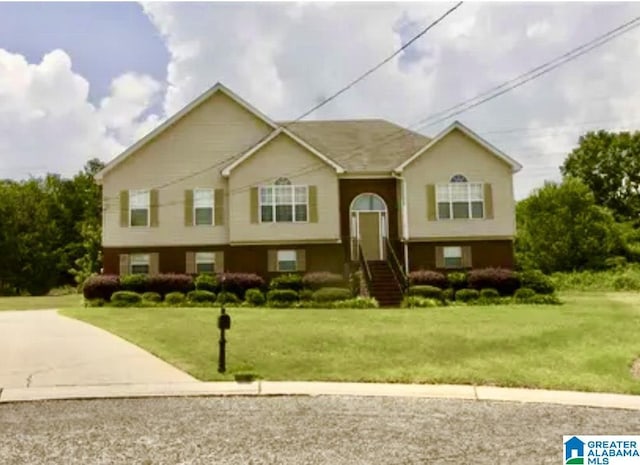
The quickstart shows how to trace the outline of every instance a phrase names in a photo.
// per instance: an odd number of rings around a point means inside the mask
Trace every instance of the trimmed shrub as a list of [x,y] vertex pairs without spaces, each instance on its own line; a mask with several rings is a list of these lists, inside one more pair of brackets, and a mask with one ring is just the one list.
[[289,289],[297,292],[301,290],[303,286],[302,276],[295,274],[284,274],[278,276],[271,279],[269,287],[273,290],[276,289]]
[[182,305],[185,301],[185,296],[183,293],[179,292],[169,292],[165,297],[164,302],[169,305],[177,305],[175,306]]
[[408,292],[407,291],[408,296],[415,296],[440,300],[443,300],[443,290],[437,287],[429,285],[416,285],[409,287]]
[[480,291],[479,297],[486,300],[494,299],[498,299],[500,296],[499,292],[495,289],[491,288],[485,288]]
[[194,283],[193,279],[190,275],[184,274],[169,273],[165,274],[158,274],[149,276],[148,279],[146,290],[159,293],[160,295],[164,296],[172,292],[180,292],[186,294],[194,289]]
[[216,300],[216,294],[210,291],[204,290],[194,290],[187,293],[186,297],[187,301],[195,303],[214,303]]
[[200,290],[212,292],[216,292],[218,289],[218,281],[216,276],[211,274],[199,274],[194,280],[195,289]]
[[454,299],[454,292],[455,292],[453,288],[449,288],[442,291],[442,297],[443,301],[453,301]]
[[406,308],[425,308],[436,307],[440,305],[438,300],[430,298],[426,298],[418,296],[409,296],[404,298],[402,302],[401,307]]
[[137,305],[141,303],[142,299],[141,295],[135,292],[129,291],[118,291],[113,293],[111,297],[111,305],[119,307],[126,307],[133,306]]
[[149,276],[145,274],[129,274],[120,277],[120,286],[121,290],[126,291],[130,291],[138,293],[142,293],[148,291]]
[[148,302],[158,303],[162,301],[162,297],[159,293],[155,292],[146,292],[142,294],[142,300]]
[[245,301],[254,306],[261,306],[265,304],[265,297],[261,290],[256,288],[251,288],[253,289],[248,289],[245,293]]
[[533,289],[527,288],[520,288],[515,292],[514,297],[517,301],[526,301],[530,299],[536,295],[535,291]]
[[468,277],[466,272],[451,272],[447,274],[447,279],[451,288],[455,291],[466,288],[468,285]]
[[85,299],[90,300],[101,299],[105,301],[109,301],[113,293],[114,293],[120,290],[119,277],[116,275],[95,275],[87,278],[83,285],[83,295]]
[[520,282],[516,273],[511,270],[503,268],[485,268],[481,269],[471,270],[468,274],[468,284],[470,288],[478,290],[486,288],[494,288],[502,295],[511,296],[520,286]]
[[352,294],[358,296],[362,294],[362,280],[363,276],[361,270],[357,270],[350,274],[349,279],[349,286],[351,290]]
[[313,295],[314,291],[310,289],[302,289],[299,293],[299,299],[302,301],[310,301],[313,299]]
[[461,289],[455,292],[455,300],[462,302],[470,302],[479,299],[479,291],[475,289]]
[[218,281],[220,290],[235,294],[240,299],[244,299],[245,293],[248,289],[255,288],[265,289],[265,282],[263,278],[256,274],[252,273],[223,273],[218,276]]
[[324,287],[343,287],[347,284],[343,276],[337,273],[325,272],[312,272],[305,274],[302,278],[303,287],[314,291]]
[[562,303],[556,295],[552,294],[548,294],[544,295],[535,295],[525,301],[529,304],[544,305],[561,305]]
[[216,299],[216,303],[219,304],[233,304],[231,305],[239,304],[241,303],[241,299],[235,294],[231,292],[228,292],[222,291],[220,292],[219,292]]
[[518,273],[521,287],[529,288],[540,294],[552,294],[555,290],[554,284],[550,277],[546,275],[540,270],[529,270]]
[[356,297],[351,299],[343,300],[334,302],[331,305],[332,308],[341,309],[363,309],[378,308],[379,304],[375,298]]
[[411,286],[420,286],[424,285],[436,287],[440,289],[446,289],[448,286],[448,281],[446,276],[442,273],[434,271],[428,270],[417,270],[409,273],[408,278]]
[[267,294],[267,301],[270,305],[275,302],[286,303],[291,303],[295,302],[299,300],[299,296],[297,292],[291,289],[272,289]]
[[341,300],[347,300],[352,298],[351,292],[349,289],[332,287],[326,287],[315,291],[312,297],[313,301],[319,303],[333,302]]

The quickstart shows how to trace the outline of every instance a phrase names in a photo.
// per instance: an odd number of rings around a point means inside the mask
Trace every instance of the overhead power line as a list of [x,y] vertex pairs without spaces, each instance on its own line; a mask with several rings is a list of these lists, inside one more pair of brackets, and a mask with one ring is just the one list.
[[[339,90],[293,120],[287,122],[280,127],[285,129],[322,107],[326,105],[362,81],[382,67],[403,51],[409,47],[442,21],[462,5],[464,1],[459,1],[457,4],[450,8],[390,55]],[[241,154],[242,151],[202,169],[193,172],[179,178],[174,179],[151,189],[161,189],[196,176],[202,173],[228,164]],[[255,142],[253,146],[258,145],[272,135],[272,131]],[[102,200],[106,201],[109,199],[105,198]]]

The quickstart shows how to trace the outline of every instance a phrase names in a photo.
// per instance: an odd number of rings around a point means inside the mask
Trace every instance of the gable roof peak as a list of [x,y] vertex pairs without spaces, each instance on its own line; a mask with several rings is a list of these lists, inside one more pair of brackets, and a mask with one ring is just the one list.
[[104,168],[97,173],[94,177],[99,183],[106,174],[121,163],[132,154],[136,152],[175,124],[194,109],[214,95],[219,92],[223,93],[249,112],[264,122],[273,129],[277,129],[279,125],[266,115],[260,111],[219,81],[198,96],[146,135],[130,146],[124,151],[107,163]]

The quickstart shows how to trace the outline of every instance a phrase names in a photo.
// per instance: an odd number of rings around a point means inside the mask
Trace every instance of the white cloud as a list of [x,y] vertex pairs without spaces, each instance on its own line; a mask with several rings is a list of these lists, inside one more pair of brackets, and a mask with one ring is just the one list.
[[[168,69],[168,91],[164,99],[165,112],[172,113],[218,80],[223,82],[275,119],[294,118],[382,59],[453,4],[394,3],[188,4],[152,2],[143,7],[162,35],[172,56]],[[466,3],[391,63],[314,114],[312,118],[384,117],[406,125],[487,89],[552,58],[637,15],[640,8],[635,4],[487,3]],[[516,179],[516,195],[521,198],[546,178],[558,178],[557,167],[585,128],[575,124],[595,119],[640,119],[640,92],[636,91],[640,70],[640,33],[633,32],[513,92],[457,117],[479,132],[502,128],[568,125],[562,132],[544,131],[487,136],[493,143],[526,165]],[[425,128],[427,134],[435,134],[443,125]],[[592,95],[607,97],[599,102],[591,100]]]
[[[28,64],[22,56],[0,50],[0,177],[18,173],[19,167],[44,165],[51,171],[74,172],[91,156],[107,158],[145,133],[219,80],[276,120],[297,117],[397,49],[414,34],[453,5],[438,3],[154,3],[144,4],[145,11],[162,36],[170,54],[166,83],[159,83],[146,76],[128,73],[113,80],[110,94],[94,106],[87,99],[89,83],[72,70],[70,58],[62,51],[52,51],[40,63]],[[390,63],[317,112],[310,118],[338,118],[383,117],[406,126],[553,58],[640,13],[638,4],[570,3],[471,3],[466,3]],[[516,177],[516,195],[521,198],[546,178],[558,178],[557,168],[583,131],[600,127],[629,129],[640,124],[640,91],[637,85],[640,75],[640,32],[634,31],[517,90],[456,117],[481,134],[500,128],[526,128],[519,132],[486,134],[487,139],[524,164],[524,171]],[[149,106],[162,101],[163,115],[150,114]],[[434,134],[446,124],[418,128],[428,134]],[[583,121],[611,121],[605,124],[584,125]]]
[[19,178],[51,172],[72,175],[80,169],[89,158],[98,157],[107,161],[142,133],[157,123],[157,116],[145,114],[154,96],[160,91],[160,85],[148,76],[132,74],[126,74],[115,79],[112,84],[111,95],[103,99],[98,109],[88,101],[89,84],[84,78],[73,71],[70,57],[63,50],[55,50],[45,55],[39,63],[28,63],[23,56],[0,49],[0,178],[14,177]]

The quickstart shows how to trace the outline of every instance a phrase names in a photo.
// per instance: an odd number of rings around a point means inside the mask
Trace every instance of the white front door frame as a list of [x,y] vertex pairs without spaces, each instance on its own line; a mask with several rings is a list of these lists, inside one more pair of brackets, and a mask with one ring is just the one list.
[[[378,223],[380,228],[379,233],[379,255],[378,260],[385,260],[385,241],[388,236],[388,209],[386,203],[380,196],[374,193],[361,193],[352,200],[350,207],[350,221],[351,253],[352,259],[357,260],[359,251],[357,247],[361,239],[360,222],[360,212],[373,213],[378,213],[379,217]],[[371,195],[376,197],[381,201],[384,206],[384,209],[361,210],[354,210],[353,207],[356,201],[361,197],[367,195]]]

